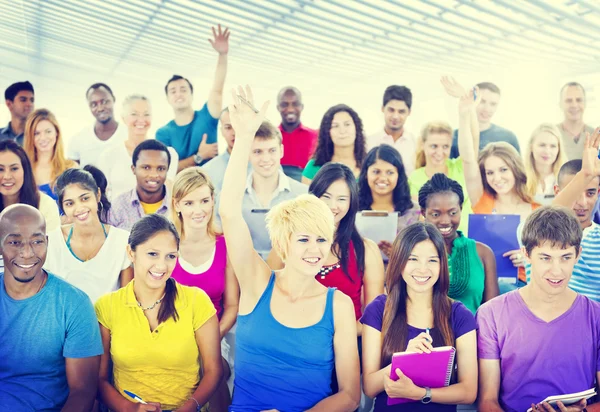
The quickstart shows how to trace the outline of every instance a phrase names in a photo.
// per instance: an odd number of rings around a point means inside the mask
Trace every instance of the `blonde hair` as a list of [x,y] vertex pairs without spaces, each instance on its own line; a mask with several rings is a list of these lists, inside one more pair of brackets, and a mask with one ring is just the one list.
[[490,157],[494,156],[499,158],[505,162],[514,175],[515,183],[514,189],[519,197],[526,203],[533,203],[533,199],[529,194],[527,190],[527,177],[523,161],[515,148],[511,145],[505,142],[494,142],[486,145],[479,155],[479,166],[484,190],[495,197],[497,194],[493,188],[488,183],[485,171],[485,161]]
[[425,143],[429,135],[434,133],[441,134],[448,134],[450,138],[452,138],[453,132],[452,128],[447,122],[443,121],[433,121],[425,124],[421,131],[417,144],[416,164],[415,168],[417,169],[426,166],[426,159],[424,151]]
[[[192,167],[185,169],[178,173],[173,185],[171,200],[171,219],[174,223],[177,230],[182,239],[185,237],[183,222],[183,218],[180,213],[176,212],[175,205],[191,192],[205,185],[208,185],[211,195],[214,201],[214,195],[215,189],[208,175],[199,167]],[[214,208],[207,224],[207,231],[210,237],[215,238],[218,234],[214,227],[214,217],[215,213]]]
[[147,102],[150,109],[151,111],[151,105],[150,101],[146,96],[139,94],[131,94],[133,95],[129,95],[123,100],[122,107],[122,115],[124,118],[127,114],[127,110],[132,103],[139,100]]
[[333,242],[334,236],[334,220],[332,212],[323,201],[319,200],[316,196],[309,194],[303,194],[294,199],[283,202],[273,207],[268,213],[266,217],[266,223],[273,249],[280,256],[283,261],[288,257],[290,239],[293,233],[308,233],[323,237],[329,242]]
[[527,191],[531,197],[536,196],[539,183],[542,180],[536,168],[532,150],[534,141],[541,133],[545,132],[550,134],[556,138],[558,147],[558,154],[552,166],[552,170],[555,180],[564,161],[564,154],[562,146],[560,130],[554,125],[550,123],[541,123],[532,133],[527,146],[525,158],[525,167],[527,178]]
[[68,169],[76,166],[75,162],[66,158],[64,154],[64,150],[61,131],[60,127],[53,113],[46,109],[37,109],[28,116],[25,127],[23,147],[34,169],[38,162],[38,157],[37,150],[35,146],[35,131],[40,122],[47,120],[53,125],[56,131],[56,142],[53,149],[53,153],[51,163],[52,167],[51,178],[51,182],[54,182],[58,176]]

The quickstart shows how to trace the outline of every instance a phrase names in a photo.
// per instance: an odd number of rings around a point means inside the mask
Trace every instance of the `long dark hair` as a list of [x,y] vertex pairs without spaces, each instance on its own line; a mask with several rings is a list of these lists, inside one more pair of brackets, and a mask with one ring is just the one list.
[[370,150],[362,165],[358,181],[359,191],[359,210],[370,210],[373,199],[372,192],[368,184],[368,168],[374,164],[379,159],[388,163],[395,167],[398,174],[398,178],[396,186],[393,191],[394,210],[402,214],[413,207],[413,203],[411,199],[409,186],[404,165],[400,153],[393,147],[385,143]]
[[102,223],[106,223],[108,214],[111,207],[111,203],[106,196],[106,191],[107,183],[106,178],[102,171],[92,165],[88,165],[81,169],[68,169],[59,176],[56,182],[56,192],[58,199],[58,204],[60,211],[64,214],[63,204],[64,194],[67,187],[72,184],[76,184],[83,188],[92,192],[96,196],[100,188],[100,198],[98,212],[98,217]]
[[[2,140],[0,143],[0,152],[11,152],[19,157],[23,171],[23,184],[19,192],[19,203],[27,204],[39,210],[40,194],[38,190],[31,164],[27,155],[22,147],[12,140]],[[0,198],[0,212],[5,208],[4,203],[1,195]]]
[[331,184],[339,180],[343,180],[347,184],[350,194],[349,205],[349,210],[339,223],[332,246],[332,250],[340,260],[341,267],[345,274],[354,282],[348,271],[349,253],[349,244],[351,240],[355,251],[359,274],[362,277],[364,273],[365,265],[365,251],[364,242],[357,230],[355,226],[355,217],[358,210],[358,190],[354,174],[349,167],[340,163],[327,163],[316,174],[309,187],[309,192],[319,198],[325,193]]
[[381,359],[381,366],[389,365],[393,353],[406,350],[408,338],[407,303],[409,298],[406,283],[403,278],[403,272],[414,247],[419,243],[429,239],[434,245],[440,259],[440,272],[439,277],[433,288],[433,302],[434,326],[439,332],[442,337],[444,345],[453,346],[454,337],[450,322],[452,301],[447,295],[449,287],[449,272],[444,241],[442,235],[434,225],[426,222],[418,222],[405,227],[398,235],[395,240],[386,273],[386,283],[388,294],[385,306],[381,331],[383,336]]
[[351,108],[344,104],[339,104],[327,110],[322,119],[319,130],[318,143],[313,157],[316,166],[321,166],[331,161],[334,153],[334,146],[330,132],[334,116],[339,112],[347,112],[353,120],[356,132],[356,137],[354,145],[354,157],[356,161],[357,167],[361,167],[363,161],[366,155],[366,142],[363,129],[362,121],[356,112]]
[[[133,225],[129,236],[128,243],[131,249],[135,252],[137,246],[146,242],[154,236],[162,232],[168,232],[172,234],[177,244],[177,249],[179,249],[180,239],[179,235],[174,225],[162,215],[152,214],[143,217]],[[159,309],[158,318],[158,324],[162,323],[172,317],[175,322],[180,318],[175,307],[175,302],[177,295],[176,281],[170,277],[165,284],[165,294]]]

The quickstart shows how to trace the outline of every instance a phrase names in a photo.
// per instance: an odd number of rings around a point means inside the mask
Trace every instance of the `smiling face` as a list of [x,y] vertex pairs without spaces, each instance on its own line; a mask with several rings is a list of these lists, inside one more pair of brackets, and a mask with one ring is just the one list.
[[449,157],[452,144],[452,136],[445,133],[429,133],[427,136],[423,144],[423,148],[427,165],[432,166],[443,166]]
[[584,92],[582,88],[578,86],[568,86],[562,91],[561,96],[560,107],[563,111],[565,119],[571,121],[580,121],[583,117],[586,106],[586,101]]
[[181,213],[185,233],[192,233],[192,231],[205,231],[212,217],[214,208],[214,200],[209,186],[205,184],[189,193],[179,201],[175,203],[175,208],[176,212]]
[[461,218],[461,208],[459,202],[459,198],[457,194],[453,192],[441,192],[430,195],[427,199],[427,208],[423,213],[425,220],[436,226],[445,240],[454,240],[457,236],[457,230],[460,224]]
[[169,83],[167,87],[167,99],[172,108],[176,110],[180,110],[189,108],[192,104],[193,100],[193,96],[192,91],[189,84],[187,80],[183,79],[179,79]]
[[498,107],[500,99],[500,95],[499,94],[487,89],[483,89],[479,91],[481,95],[481,100],[476,109],[477,116],[479,123],[486,125],[490,123]]
[[4,269],[6,276],[10,275],[14,280],[20,283],[26,283],[31,282],[34,278],[42,273],[42,268],[45,262],[48,245],[45,230],[45,223],[43,217],[38,214],[29,213],[14,218],[11,222],[7,222],[3,232],[2,244],[1,244],[4,263]]
[[335,114],[332,120],[330,132],[330,135],[334,146],[343,147],[354,146],[356,138],[356,128],[353,120],[351,116],[348,112],[343,111]]
[[298,96],[293,91],[289,90],[282,95],[278,103],[278,109],[280,113],[282,119],[282,123],[289,125],[295,125],[299,123],[302,110],[303,110],[303,105]]
[[559,142],[557,137],[550,133],[543,131],[536,136],[533,140],[531,149],[533,158],[536,165],[552,166],[558,157],[559,149]]
[[[595,205],[598,199],[600,179],[596,176],[588,184],[584,192],[577,197],[573,205],[572,209],[575,214],[582,229],[589,227],[592,223],[592,216]],[[567,186],[576,176],[572,174],[562,174],[558,183],[558,188],[555,188],[555,194],[557,194]]]
[[402,273],[402,277],[406,284],[409,293],[431,293],[435,284],[439,279],[441,264],[437,250],[433,242],[428,239],[415,245],[409,257],[405,267]]
[[34,144],[35,148],[38,153],[53,153],[57,140],[58,135],[57,130],[53,124],[48,120],[42,120],[38,122],[38,123],[34,131]]
[[372,193],[380,196],[384,196],[392,194],[398,182],[398,171],[395,166],[381,159],[377,159],[367,170],[367,182]]
[[283,148],[278,139],[274,138],[265,139],[261,138],[254,138],[252,145],[251,152],[249,160],[254,172],[263,178],[268,179],[278,174],[280,169],[281,159],[283,156]]
[[558,295],[564,292],[567,288],[575,265],[577,261],[578,252],[574,246],[563,248],[555,246],[546,241],[533,249],[528,257],[531,263],[531,281],[547,295]]
[[301,273],[314,277],[322,267],[325,260],[329,255],[332,243],[323,237],[314,234],[306,233],[293,233],[291,237],[287,252],[287,256],[285,261],[286,267],[290,267]]
[[145,242],[137,246],[134,252],[129,245],[127,248],[128,255],[134,266],[134,279],[148,289],[160,289],[165,287],[166,282],[170,277],[175,266],[178,254],[178,249],[176,240],[173,234],[167,231],[162,231],[157,233]]
[[62,208],[66,216],[76,225],[90,225],[98,222],[98,202],[100,201],[100,197],[99,193],[95,193],[91,190],[86,188],[79,184],[70,184],[65,188],[63,193]]
[[501,195],[510,193],[515,187],[515,177],[512,171],[504,160],[496,156],[490,156],[484,161],[485,177],[490,186],[497,194]]
[[407,119],[410,114],[410,110],[404,101],[398,100],[390,100],[382,109],[384,116],[386,130],[393,132],[400,131],[403,127]]
[[154,150],[141,150],[140,152],[135,166],[132,166],[132,170],[137,179],[137,188],[148,194],[154,194],[163,191],[168,169],[168,156],[164,151]]
[[129,103],[124,109],[123,118],[124,122],[128,129],[129,136],[134,136],[142,138],[145,137],[151,125],[152,119],[151,108],[149,102],[146,100],[136,99]]
[[336,227],[342,219],[346,216],[350,207],[350,190],[346,182],[340,179],[332,183],[320,197],[320,198],[330,209],[334,216],[334,222]]
[[10,151],[0,152],[0,194],[3,196],[17,196],[19,193],[24,183],[24,170],[20,158],[14,153]]
[[105,124],[111,121],[114,116],[114,99],[110,93],[103,86],[90,91],[87,97],[89,107],[92,114],[99,123]]

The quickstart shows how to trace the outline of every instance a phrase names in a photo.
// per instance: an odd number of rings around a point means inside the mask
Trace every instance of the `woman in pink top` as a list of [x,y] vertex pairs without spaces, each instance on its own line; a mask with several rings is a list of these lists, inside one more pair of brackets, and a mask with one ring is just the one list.
[[210,400],[211,410],[226,411],[230,402],[230,397],[227,381],[231,373],[229,356],[230,348],[224,337],[236,322],[239,300],[239,287],[234,272],[227,256],[227,249],[224,236],[216,232],[213,226],[214,198],[214,187],[205,173],[198,167],[186,169],[179,173],[173,185],[171,212],[173,221],[181,237],[180,252],[172,277],[180,284],[197,287],[205,291],[213,302],[218,315],[223,359],[224,378],[216,393]]

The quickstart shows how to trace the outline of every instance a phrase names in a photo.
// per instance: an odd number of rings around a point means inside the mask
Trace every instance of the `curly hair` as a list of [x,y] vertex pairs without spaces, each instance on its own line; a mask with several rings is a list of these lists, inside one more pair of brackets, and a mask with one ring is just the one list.
[[368,184],[368,168],[374,164],[379,159],[388,163],[396,168],[398,175],[397,183],[393,191],[394,210],[402,214],[413,207],[413,203],[411,199],[408,181],[400,153],[393,147],[385,143],[370,150],[363,162],[358,180],[359,192],[359,210],[370,210],[373,202],[372,192]]
[[335,115],[340,112],[345,112],[349,114],[353,120],[356,131],[356,137],[354,145],[354,157],[356,161],[357,168],[360,168],[366,156],[366,139],[364,134],[362,121],[356,112],[351,108],[344,104],[338,104],[327,110],[322,119],[319,130],[318,143],[313,158],[316,166],[321,166],[331,161],[334,154],[334,146],[330,133],[333,119]]

